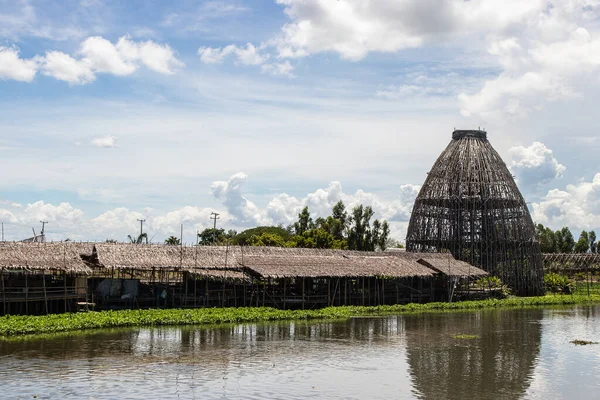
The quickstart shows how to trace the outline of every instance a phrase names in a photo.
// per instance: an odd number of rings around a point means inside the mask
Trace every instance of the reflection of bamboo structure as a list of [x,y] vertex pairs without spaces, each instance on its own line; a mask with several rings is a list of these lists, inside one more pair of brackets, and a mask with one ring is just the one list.
[[[527,311],[503,310],[482,311],[475,313],[455,313],[439,315],[426,314],[405,317],[407,356],[409,370],[417,397],[427,399],[520,399],[527,392],[540,350],[541,344],[543,310],[532,309]],[[471,338],[456,338],[461,335],[475,335]]]
[[453,139],[434,164],[415,202],[407,235],[407,250],[415,252],[440,252],[448,250],[458,259],[480,267],[501,279],[519,295],[539,295],[543,293],[543,278],[540,249],[535,234],[535,229],[525,202],[504,162],[488,141],[486,131],[453,131]]

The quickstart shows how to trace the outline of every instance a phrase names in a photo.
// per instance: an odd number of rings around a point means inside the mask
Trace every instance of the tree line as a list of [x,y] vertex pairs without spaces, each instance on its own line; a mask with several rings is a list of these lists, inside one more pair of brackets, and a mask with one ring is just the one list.
[[[330,215],[324,218],[320,217],[313,220],[308,207],[304,207],[298,215],[297,220],[288,226],[263,226],[249,229],[239,233],[233,230],[229,230],[208,228],[198,234],[198,241],[200,245],[224,244],[258,246],[270,246],[304,248],[341,249],[368,251],[384,250],[388,247],[398,247],[399,243],[389,237],[390,231],[388,222],[384,220],[374,219],[374,212],[371,206],[356,205],[349,213],[343,202],[339,201],[333,207]],[[167,244],[177,244],[176,238],[168,238]]]
[[538,223],[536,227],[536,232],[542,253],[597,253],[599,249],[596,240],[596,235],[594,231],[582,231],[577,242],[567,226],[555,231]]

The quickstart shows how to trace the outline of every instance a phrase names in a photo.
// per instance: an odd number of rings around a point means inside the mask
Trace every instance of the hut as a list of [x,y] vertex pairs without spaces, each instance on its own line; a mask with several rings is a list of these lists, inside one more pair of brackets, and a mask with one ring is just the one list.
[[511,174],[499,155],[493,148],[487,138],[487,132],[479,130],[454,130],[452,140],[433,165],[415,201],[407,233],[407,252],[450,252],[457,259],[479,267],[500,279],[519,295],[543,295],[543,275],[540,249],[535,233],[535,228],[525,202]]
[[246,277],[234,264],[234,259],[229,257],[229,252],[227,248],[191,246],[97,243],[88,261],[94,272],[93,277],[90,281],[90,291],[95,295],[95,301],[102,308],[217,306],[238,306],[237,299],[244,296],[241,292],[248,281]]
[[3,314],[36,314],[71,311],[75,310],[76,302],[87,300],[87,277],[92,271],[80,257],[80,252],[86,251],[82,246],[70,243],[11,243],[5,242],[0,244],[0,269],[1,281],[0,285]]

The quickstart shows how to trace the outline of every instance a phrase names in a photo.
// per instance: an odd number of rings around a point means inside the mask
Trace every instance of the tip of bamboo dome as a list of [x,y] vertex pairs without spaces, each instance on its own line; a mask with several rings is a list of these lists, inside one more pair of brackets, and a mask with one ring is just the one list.
[[454,130],[452,134],[452,139],[457,140],[468,137],[470,138],[483,139],[487,139],[487,132],[483,130]]

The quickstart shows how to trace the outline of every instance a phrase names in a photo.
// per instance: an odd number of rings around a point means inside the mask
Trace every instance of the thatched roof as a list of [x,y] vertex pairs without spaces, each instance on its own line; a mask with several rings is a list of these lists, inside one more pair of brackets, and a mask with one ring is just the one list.
[[0,244],[0,270],[47,270],[62,271],[72,273],[87,274],[91,273],[91,269],[85,265],[80,256],[82,250],[84,250],[81,245],[72,243],[39,243],[5,242]]
[[451,255],[447,255],[442,253],[436,254],[419,254],[422,258],[417,259],[417,262],[425,266],[450,277],[480,277],[488,274],[486,271],[459,260],[454,259]]
[[244,260],[243,267],[249,272],[264,278],[319,277],[367,277],[382,276],[395,278],[412,277],[429,277],[434,274],[432,270],[413,261],[404,259],[400,257],[390,257],[380,253],[376,255],[372,254],[357,255],[340,252],[335,254],[270,255],[247,255]]
[[236,269],[228,268],[219,269],[209,268],[196,268],[192,271],[189,271],[192,276],[196,276],[204,279],[208,279],[218,281],[228,281],[245,282],[249,282],[250,280],[246,274]]

